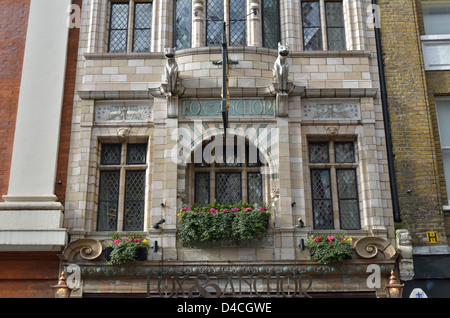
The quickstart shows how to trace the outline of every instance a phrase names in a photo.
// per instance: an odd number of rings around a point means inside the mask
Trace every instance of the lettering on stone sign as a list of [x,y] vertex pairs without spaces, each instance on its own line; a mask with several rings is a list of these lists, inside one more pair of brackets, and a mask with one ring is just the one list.
[[[251,116],[258,117],[273,117],[275,114],[275,110],[274,99],[234,99],[229,101],[229,110],[228,108],[229,117],[247,117]],[[221,104],[221,100],[203,100],[198,99],[194,100],[183,100],[181,104],[181,117],[221,117],[222,109]]]

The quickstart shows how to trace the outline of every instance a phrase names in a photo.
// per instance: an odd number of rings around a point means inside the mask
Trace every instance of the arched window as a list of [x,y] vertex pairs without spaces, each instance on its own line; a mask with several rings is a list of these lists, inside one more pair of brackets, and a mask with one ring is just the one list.
[[265,165],[260,152],[256,147],[250,144],[244,137],[235,136],[230,137],[226,140],[220,140],[216,137],[197,148],[192,156],[192,163],[188,164],[186,173],[187,179],[188,198],[191,203],[196,203],[200,205],[205,205],[215,200],[220,204],[234,204],[240,201],[251,203],[260,203],[268,200],[268,194],[266,193],[268,188],[269,176],[264,173],[264,169]]

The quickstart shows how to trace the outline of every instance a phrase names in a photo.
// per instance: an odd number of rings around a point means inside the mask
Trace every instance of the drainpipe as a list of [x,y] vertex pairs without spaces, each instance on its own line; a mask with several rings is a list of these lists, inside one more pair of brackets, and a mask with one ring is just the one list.
[[[389,175],[391,186],[391,192],[393,208],[394,222],[401,222],[401,216],[400,218],[398,199],[396,179],[395,172],[394,160],[394,156],[392,147],[392,143],[390,125],[390,119],[388,107],[386,84],[385,80],[384,65],[383,61],[380,28],[374,27],[377,55],[379,74],[382,106],[384,123],[386,139],[387,157],[388,161]],[[372,0],[372,5],[377,5],[376,0]]]

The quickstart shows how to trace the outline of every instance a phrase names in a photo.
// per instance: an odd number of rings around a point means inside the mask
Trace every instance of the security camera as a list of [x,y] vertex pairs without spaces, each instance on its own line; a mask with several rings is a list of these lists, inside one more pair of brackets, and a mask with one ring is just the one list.
[[162,219],[153,225],[154,230],[155,229],[159,229],[161,224],[165,223],[166,220],[163,218]]

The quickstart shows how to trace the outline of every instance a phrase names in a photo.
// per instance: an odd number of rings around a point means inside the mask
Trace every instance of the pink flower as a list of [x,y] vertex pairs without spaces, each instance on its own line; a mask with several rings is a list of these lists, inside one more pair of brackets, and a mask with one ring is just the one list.
[[259,207],[260,210],[264,211],[267,210],[263,207]]
[[181,210],[186,211],[190,210],[190,207],[182,207],[184,208]]
[[134,242],[139,243],[141,240],[142,239],[136,238],[135,237]]
[[313,240],[316,242],[318,242],[323,238],[321,236],[316,236],[316,238],[315,236]]
[[344,237],[341,237],[341,242],[342,242],[346,239]]
[[248,212],[254,210],[250,207],[247,208],[246,209],[245,207],[244,212]]
[[114,244],[119,244],[120,243],[120,239],[116,239],[114,240],[113,241]]
[[232,212],[236,212],[240,210],[241,209],[235,207],[231,209]]
[[222,212],[227,213],[229,212],[229,210],[223,209]]
[[332,236],[328,236],[327,238],[330,243],[333,243],[333,240],[336,239]]
[[211,208],[210,211],[210,213],[214,213],[218,211],[217,210],[213,208]]

